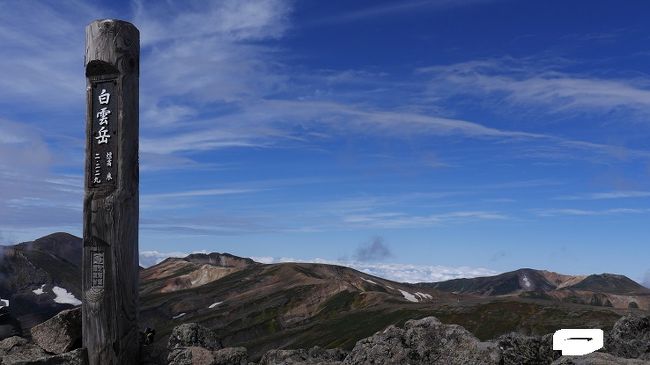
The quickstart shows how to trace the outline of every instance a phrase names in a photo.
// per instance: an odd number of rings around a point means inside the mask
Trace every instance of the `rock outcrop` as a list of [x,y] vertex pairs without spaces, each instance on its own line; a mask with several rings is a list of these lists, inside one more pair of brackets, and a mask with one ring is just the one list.
[[34,360],[18,363],[21,365],[87,365],[88,363],[86,351],[80,348],[73,351],[68,352],[57,355],[41,357]]
[[[598,352],[583,356],[560,356],[559,351],[552,351],[552,334],[539,337],[511,333],[490,341],[480,341],[461,326],[443,323],[433,317],[407,321],[403,327],[390,326],[370,337],[360,340],[349,353],[341,349],[324,349],[316,346],[310,349],[270,350],[263,355],[258,365],[364,365],[399,364],[420,365],[439,364],[466,365],[483,364],[487,365],[542,364],[565,365],[633,365],[650,364],[650,316],[629,315],[620,319],[606,335],[604,348]],[[87,365],[86,349],[79,348],[80,323],[78,309],[65,311],[33,329],[34,343],[16,336],[0,341],[0,365]],[[224,347],[214,331],[195,323],[186,323],[174,328],[169,338],[167,359],[160,359],[150,364],[189,365],[251,365],[247,349],[243,347]]]
[[82,335],[81,330],[82,326],[81,311],[81,307],[63,311],[46,321],[31,328],[31,335],[34,342],[43,349],[50,353],[57,354],[65,353],[77,348],[81,347]]
[[0,341],[0,364],[5,365],[9,365],[32,360],[47,356],[48,355],[43,349],[21,337],[14,336]]
[[627,315],[618,320],[610,331],[606,334],[604,347],[601,351],[620,357],[637,359],[650,360],[650,316]]
[[199,347],[211,350],[217,350],[223,348],[222,344],[213,331],[196,323],[187,323],[174,327],[168,341],[168,349],[171,351],[178,348],[191,347]]
[[246,348],[241,347],[233,348],[225,348],[214,351],[199,347],[187,347],[183,348],[178,348],[169,353],[168,365],[248,365],[248,356]]
[[650,364],[648,361],[633,359],[629,359],[613,356],[614,355],[599,352],[595,352],[584,356],[563,356],[550,364],[553,365],[646,365]]
[[341,349],[325,349],[317,346],[310,349],[282,350],[269,350],[262,358],[259,365],[317,365],[342,365],[348,354],[347,352]]
[[231,348],[223,348],[222,344],[213,331],[195,323],[187,323],[174,328],[168,342],[168,351],[169,349],[168,362],[169,365],[248,365],[248,354],[246,348],[241,347]]
[[502,365],[537,364],[549,364],[559,357],[560,353],[553,350],[552,345],[552,333],[542,337],[534,336],[527,336],[516,333],[511,333],[502,336],[495,340],[501,353],[502,361]]
[[443,324],[433,316],[418,320],[410,320],[405,323],[404,328],[390,326],[384,330],[368,338],[360,340],[344,361],[346,365],[369,364],[398,364],[425,365],[438,363],[443,364],[500,364],[501,354],[496,344],[488,342],[481,342],[469,332],[460,326]]

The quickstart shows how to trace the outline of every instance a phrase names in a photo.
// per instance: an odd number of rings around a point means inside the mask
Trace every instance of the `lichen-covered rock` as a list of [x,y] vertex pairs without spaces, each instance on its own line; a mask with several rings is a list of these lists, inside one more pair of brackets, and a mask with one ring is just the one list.
[[516,333],[511,333],[502,336],[495,340],[501,352],[502,360],[502,365],[537,364],[549,364],[561,355],[552,349],[552,333],[542,337],[532,336],[527,336]]
[[616,357],[610,354],[596,352],[582,356],[563,356],[553,362],[552,365],[648,365],[650,362],[643,360],[622,358],[620,357]]
[[33,327],[31,331],[32,338],[35,343],[48,352],[55,354],[60,354],[68,352],[81,346],[82,337],[81,336],[82,330],[81,307],[63,311],[46,321]]
[[181,348],[177,348],[171,351],[168,356],[168,365],[212,365],[214,357],[213,356],[212,351],[201,347],[183,347]]
[[28,342],[26,339],[14,336],[0,341],[0,365],[6,365],[23,364],[24,362],[34,360],[48,355],[43,349],[38,346]]
[[21,365],[88,365],[87,354],[85,349],[80,348],[73,351],[51,356],[47,356],[38,358],[39,359],[18,363]]
[[619,357],[648,360],[650,360],[650,316],[627,315],[618,320],[610,331],[606,334],[605,339],[604,347],[602,351]]
[[224,348],[213,352],[214,360],[213,365],[248,365],[248,356],[247,349],[243,347],[230,347],[228,348]]
[[223,347],[220,341],[212,330],[195,323],[187,323],[174,327],[168,341],[168,348],[170,352],[177,348],[186,347],[201,347],[210,350],[217,350]]
[[233,348],[226,348],[214,351],[209,350],[201,347],[187,347],[183,348],[177,348],[169,353],[168,364],[171,365],[248,365],[248,356],[246,348],[241,347]]
[[280,350],[269,350],[262,358],[259,365],[291,365],[295,364],[314,365],[338,365],[342,364],[347,355],[347,352],[341,349],[324,349],[317,346],[310,349]]
[[413,365],[444,364],[499,364],[501,359],[500,351],[494,343],[480,341],[461,326],[443,324],[434,317],[428,317],[418,320],[410,320],[406,322],[403,329],[392,326],[358,342],[345,360],[345,364],[351,365],[364,364],[408,364]]

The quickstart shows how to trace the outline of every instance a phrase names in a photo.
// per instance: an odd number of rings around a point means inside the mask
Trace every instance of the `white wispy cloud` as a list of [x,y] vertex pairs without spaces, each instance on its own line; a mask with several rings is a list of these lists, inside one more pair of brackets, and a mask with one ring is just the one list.
[[76,176],[66,175],[54,175],[51,171],[51,166],[55,161],[54,154],[37,128],[29,125],[0,119],[0,146],[0,229],[18,240],[32,237],[34,233],[28,230],[43,232],[54,227],[80,227],[82,196],[82,180]]
[[343,14],[326,17],[321,18],[308,24],[309,25],[317,25],[343,23],[363,20],[387,16],[394,16],[405,13],[429,11],[438,11],[450,8],[485,3],[494,2],[498,0],[422,0],[415,1],[392,3],[385,5],[377,5],[354,11],[350,11]]
[[[235,112],[202,122],[200,126],[194,125],[192,131],[173,131],[142,139],[142,151],[163,154],[180,152],[205,151],[227,148],[286,148],[290,146],[305,147],[325,141],[333,136],[370,136],[404,140],[420,137],[440,137],[463,138],[496,143],[509,142],[508,158],[536,158],[551,159],[582,158],[599,163],[623,159],[650,159],[650,151],[634,149],[620,146],[571,139],[547,134],[497,128],[471,121],[443,117],[422,113],[385,110],[332,101],[294,100],[256,100],[240,106]],[[322,140],[323,131],[328,138]]]
[[260,190],[254,189],[199,189],[197,190],[192,190],[172,192],[155,194],[147,194],[142,196],[143,198],[148,199],[178,198],[195,197],[218,196],[224,195],[239,194],[257,192]]
[[578,195],[572,195],[562,196],[555,198],[558,200],[598,200],[615,199],[638,198],[645,198],[650,197],[650,191],[638,191],[627,190],[623,191],[618,191],[602,192],[586,194]]
[[84,80],[82,62],[84,47],[84,26],[91,21],[99,14],[108,14],[105,10],[82,1],[73,0],[54,4],[39,1],[3,2],[0,6],[0,42],[3,46],[0,52],[0,67],[3,71],[3,76],[0,80],[0,102],[22,103],[29,101],[33,107],[49,108],[54,107],[67,107],[76,102],[82,106],[84,95]]
[[562,208],[560,209],[542,209],[534,210],[534,213],[542,217],[565,216],[597,216],[610,215],[633,214],[646,214],[650,213],[650,209],[644,208],[614,208],[597,210],[589,209]]
[[498,97],[514,106],[539,105],[546,107],[551,112],[573,111],[586,112],[608,112],[621,109],[646,113],[650,112],[650,80],[646,78],[631,78],[621,79],[596,77],[589,75],[567,73],[557,70],[558,63],[554,60],[551,66],[538,62],[534,64],[529,60],[507,58],[478,61],[471,61],[455,64],[430,67],[419,69],[432,77],[431,91],[437,94],[444,91],[447,95],[456,94],[490,94]]
[[458,222],[472,220],[504,220],[509,218],[508,215],[497,212],[487,211],[455,211],[449,212],[420,216],[397,212],[375,213],[349,215],[342,218],[343,222],[350,225],[361,227],[388,228],[407,228],[424,227],[449,222]]

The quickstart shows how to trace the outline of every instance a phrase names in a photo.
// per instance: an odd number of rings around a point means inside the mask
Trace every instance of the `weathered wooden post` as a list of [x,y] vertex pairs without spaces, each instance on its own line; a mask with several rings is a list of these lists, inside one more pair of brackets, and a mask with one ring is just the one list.
[[83,330],[83,346],[87,349],[89,364],[94,365],[110,365],[137,364],[139,360],[138,305],[138,235],[139,189],[138,143],[139,129],[139,30],[130,23],[117,20],[96,20],[86,27],[85,67],[87,82],[86,146],[83,249],[83,302],[82,306]]

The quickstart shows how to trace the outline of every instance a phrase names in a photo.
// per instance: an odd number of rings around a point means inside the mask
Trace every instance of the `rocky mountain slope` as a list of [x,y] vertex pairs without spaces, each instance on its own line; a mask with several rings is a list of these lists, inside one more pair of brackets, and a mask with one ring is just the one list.
[[13,246],[0,246],[0,297],[10,300],[10,314],[22,324],[22,330],[29,329],[34,325],[47,319],[64,309],[72,307],[80,303],[77,298],[81,298],[81,273],[82,239],[65,233],[55,233],[30,242],[21,243]]
[[601,274],[585,276],[570,276],[547,271],[528,269],[522,269],[493,276],[464,279],[457,279],[435,283],[421,283],[417,285],[424,288],[432,288],[448,292],[486,297],[507,296],[513,296],[554,300],[583,304],[621,308],[639,308],[650,310],[650,289],[644,287],[625,276],[612,274]]
[[[192,254],[184,258],[171,258],[141,271],[141,327],[156,328],[156,342],[151,346],[166,356],[168,338],[175,326],[194,321],[211,329],[225,347],[246,347],[250,358],[257,361],[270,349],[310,348],[314,346],[351,350],[358,341],[390,325],[403,325],[408,320],[434,316],[444,323],[461,325],[482,341],[515,331],[527,335],[543,335],[564,327],[610,329],[621,316],[629,312],[647,312],[649,307],[640,299],[638,310],[612,300],[619,295],[621,303],[644,296],[646,292],[618,276],[583,278],[527,269],[490,278],[465,279],[442,283],[405,284],[375,277],[350,268],[332,265],[300,263],[264,264],[227,254]],[[65,234],[55,234],[32,242],[3,248],[5,258],[0,264],[3,295],[8,295],[13,302],[26,303],[25,307],[12,308],[26,330],[45,317],[39,310],[47,304],[48,313],[72,307],[71,303],[79,297],[81,239]],[[567,293],[584,299],[599,294],[613,303],[610,307],[560,297],[558,293]],[[31,313],[28,308],[36,308],[38,317]]]
[[[574,364],[640,365],[650,363],[650,316],[627,315],[618,320],[611,329],[605,333],[604,346],[597,352],[580,357],[561,356],[560,351],[553,351],[552,333],[541,336],[528,336],[515,333],[510,333],[483,342],[463,327],[453,324],[445,324],[434,317],[406,321],[403,326],[388,326],[366,338],[361,339],[349,350],[338,348],[325,349],[320,347],[293,349],[272,349],[266,352],[257,360],[251,359],[248,349],[244,347],[226,347],[215,331],[196,323],[181,324],[174,328],[166,344],[165,357],[155,348],[145,343],[141,348],[140,363],[144,365],[180,365],[193,364],[238,365],[257,365],[383,365],[402,364],[421,365],[442,364],[467,365]],[[80,308],[62,312],[51,319],[31,329],[32,341],[16,336],[0,341],[0,365],[31,364],[55,364],[82,365],[87,363],[85,349],[81,348],[81,323]]]

